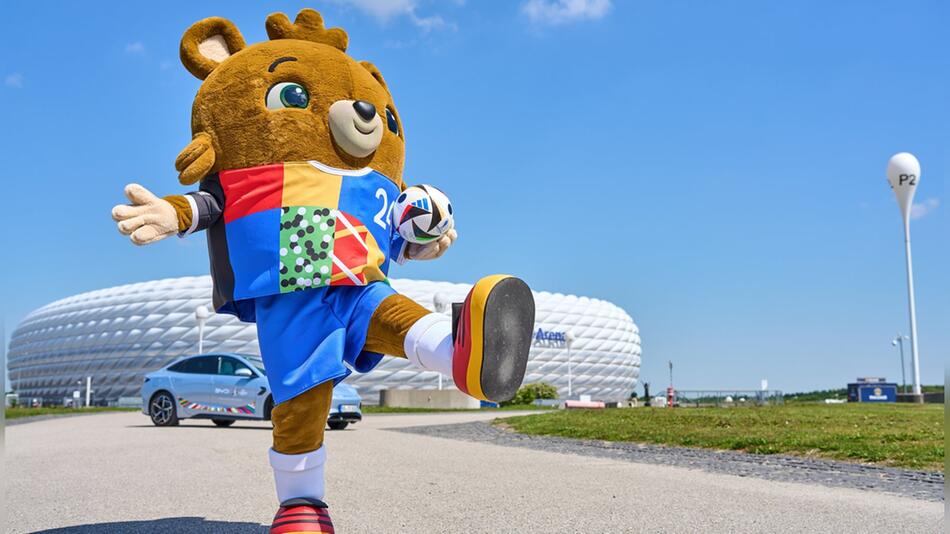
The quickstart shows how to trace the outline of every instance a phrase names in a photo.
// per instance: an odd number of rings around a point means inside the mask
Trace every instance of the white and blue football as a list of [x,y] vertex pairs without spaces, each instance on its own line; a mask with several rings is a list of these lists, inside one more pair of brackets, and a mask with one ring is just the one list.
[[423,244],[436,240],[454,227],[453,209],[446,195],[438,189],[430,185],[419,185],[406,188],[396,199],[392,212],[393,223],[401,236],[407,241],[412,243]]

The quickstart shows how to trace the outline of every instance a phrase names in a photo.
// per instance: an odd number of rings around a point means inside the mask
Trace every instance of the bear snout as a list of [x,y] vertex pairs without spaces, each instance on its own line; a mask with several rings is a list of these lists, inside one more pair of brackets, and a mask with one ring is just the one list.
[[351,156],[359,158],[367,157],[377,150],[382,140],[383,132],[382,121],[376,111],[376,107],[370,102],[359,100],[339,100],[330,106],[329,113],[329,124],[331,134],[338,147]]

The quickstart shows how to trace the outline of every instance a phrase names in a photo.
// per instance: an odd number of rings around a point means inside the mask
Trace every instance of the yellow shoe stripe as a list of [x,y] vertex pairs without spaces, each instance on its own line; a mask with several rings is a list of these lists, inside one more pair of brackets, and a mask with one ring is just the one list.
[[466,377],[468,393],[475,398],[486,400],[480,381],[483,357],[483,332],[485,305],[492,289],[502,280],[511,277],[507,275],[492,275],[483,278],[477,282],[472,291],[470,316],[471,320],[471,338],[472,344]]

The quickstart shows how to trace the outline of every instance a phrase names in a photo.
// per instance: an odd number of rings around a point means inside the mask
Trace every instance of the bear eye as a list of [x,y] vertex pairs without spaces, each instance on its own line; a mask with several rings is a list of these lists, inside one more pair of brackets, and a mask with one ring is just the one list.
[[309,104],[309,95],[306,89],[302,85],[291,82],[282,82],[276,84],[269,89],[266,96],[265,102],[268,109],[297,108],[306,108]]
[[387,124],[390,131],[395,134],[399,136],[399,126],[395,116],[389,108],[387,108],[386,111]]

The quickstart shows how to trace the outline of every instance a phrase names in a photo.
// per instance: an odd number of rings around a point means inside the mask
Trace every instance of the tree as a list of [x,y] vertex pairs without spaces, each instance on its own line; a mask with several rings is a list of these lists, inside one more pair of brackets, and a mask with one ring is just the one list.
[[503,406],[532,404],[536,399],[557,399],[558,395],[557,388],[550,384],[542,382],[543,383],[536,383],[523,385],[517,392],[514,398],[509,401],[501,403]]

